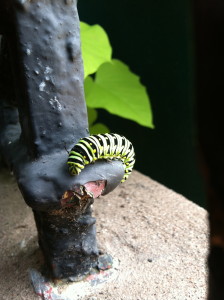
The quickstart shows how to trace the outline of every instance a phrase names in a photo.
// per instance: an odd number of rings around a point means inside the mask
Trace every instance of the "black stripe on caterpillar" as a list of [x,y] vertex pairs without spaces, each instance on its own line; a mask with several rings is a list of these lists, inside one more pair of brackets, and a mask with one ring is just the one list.
[[77,144],[73,147],[69,153],[69,157],[67,163],[69,167],[69,173],[72,175],[78,175],[87,164],[93,163],[97,160],[101,159],[112,160],[119,160],[123,162],[125,172],[121,182],[125,181],[131,173],[135,162],[135,155],[133,146],[131,142],[123,136],[113,133],[107,133],[103,134],[91,135],[87,137],[81,138]]

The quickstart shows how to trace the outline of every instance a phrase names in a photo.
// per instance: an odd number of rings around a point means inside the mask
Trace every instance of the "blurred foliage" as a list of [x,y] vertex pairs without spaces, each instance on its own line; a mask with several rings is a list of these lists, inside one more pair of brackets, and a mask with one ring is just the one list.
[[84,84],[86,101],[87,102],[90,131],[91,134],[109,132],[109,129],[103,124],[97,122],[97,113],[96,108],[102,108],[115,115],[132,120],[143,126],[154,128],[150,100],[145,87],[141,83],[139,77],[130,71],[129,67],[122,62],[116,59],[112,59],[112,49],[107,34],[101,26],[97,25],[91,26],[85,23],[81,22],[80,23],[82,50],[82,54],[84,66],[84,74],[85,80]]

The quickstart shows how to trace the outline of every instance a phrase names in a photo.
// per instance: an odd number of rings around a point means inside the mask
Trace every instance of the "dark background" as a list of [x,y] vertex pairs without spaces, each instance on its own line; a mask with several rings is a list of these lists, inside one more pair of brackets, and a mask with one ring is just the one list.
[[99,24],[107,31],[113,50],[113,57],[121,60],[129,66],[132,71],[141,77],[141,82],[145,85],[150,96],[154,117],[155,129],[148,129],[128,120],[111,115],[103,110],[99,110],[99,119],[109,127],[111,131],[123,134],[132,141],[135,147],[137,159],[135,169],[147,175],[188,198],[200,205],[205,207],[205,199],[201,177],[198,168],[196,147],[197,143],[197,136],[194,115],[194,51],[192,17],[189,1],[169,0],[116,0],[112,1],[100,0],[79,0],[78,5],[80,20],[91,24]]

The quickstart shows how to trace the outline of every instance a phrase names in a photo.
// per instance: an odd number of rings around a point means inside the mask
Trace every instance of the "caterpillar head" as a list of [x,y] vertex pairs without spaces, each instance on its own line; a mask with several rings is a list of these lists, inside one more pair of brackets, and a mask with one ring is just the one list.
[[70,175],[74,176],[79,174],[82,170],[84,168],[85,162],[84,164],[84,159],[80,157],[77,158],[69,157],[68,161],[67,162],[67,163],[69,167],[69,171]]

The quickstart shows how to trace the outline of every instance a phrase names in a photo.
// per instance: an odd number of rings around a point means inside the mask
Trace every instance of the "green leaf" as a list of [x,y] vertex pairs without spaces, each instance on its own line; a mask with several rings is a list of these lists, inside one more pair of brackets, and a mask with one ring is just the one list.
[[91,26],[83,22],[80,22],[80,28],[81,42],[82,54],[84,66],[84,77],[88,76],[87,75],[95,73],[101,64],[111,61],[112,49],[107,35],[103,28],[99,25],[95,25]]
[[91,92],[91,90],[93,86],[94,81],[93,83],[93,78],[89,76],[87,76],[84,82],[84,89],[85,93],[85,97],[86,99]]
[[95,81],[92,78],[88,77],[85,81],[86,100],[89,107],[96,108],[103,108],[107,110],[111,113],[134,121],[146,127],[154,128],[152,117],[152,112],[149,98],[145,87],[140,82],[139,77],[130,71],[127,65],[118,60],[112,60],[112,63],[105,63],[97,70]]
[[96,110],[92,108],[87,107],[89,108],[87,108],[88,117],[88,121],[89,125],[91,125],[96,121],[98,114]]
[[95,125],[91,126],[90,127],[90,134],[95,134],[104,133],[108,133],[110,132],[109,128],[105,125],[101,123],[96,123]]

